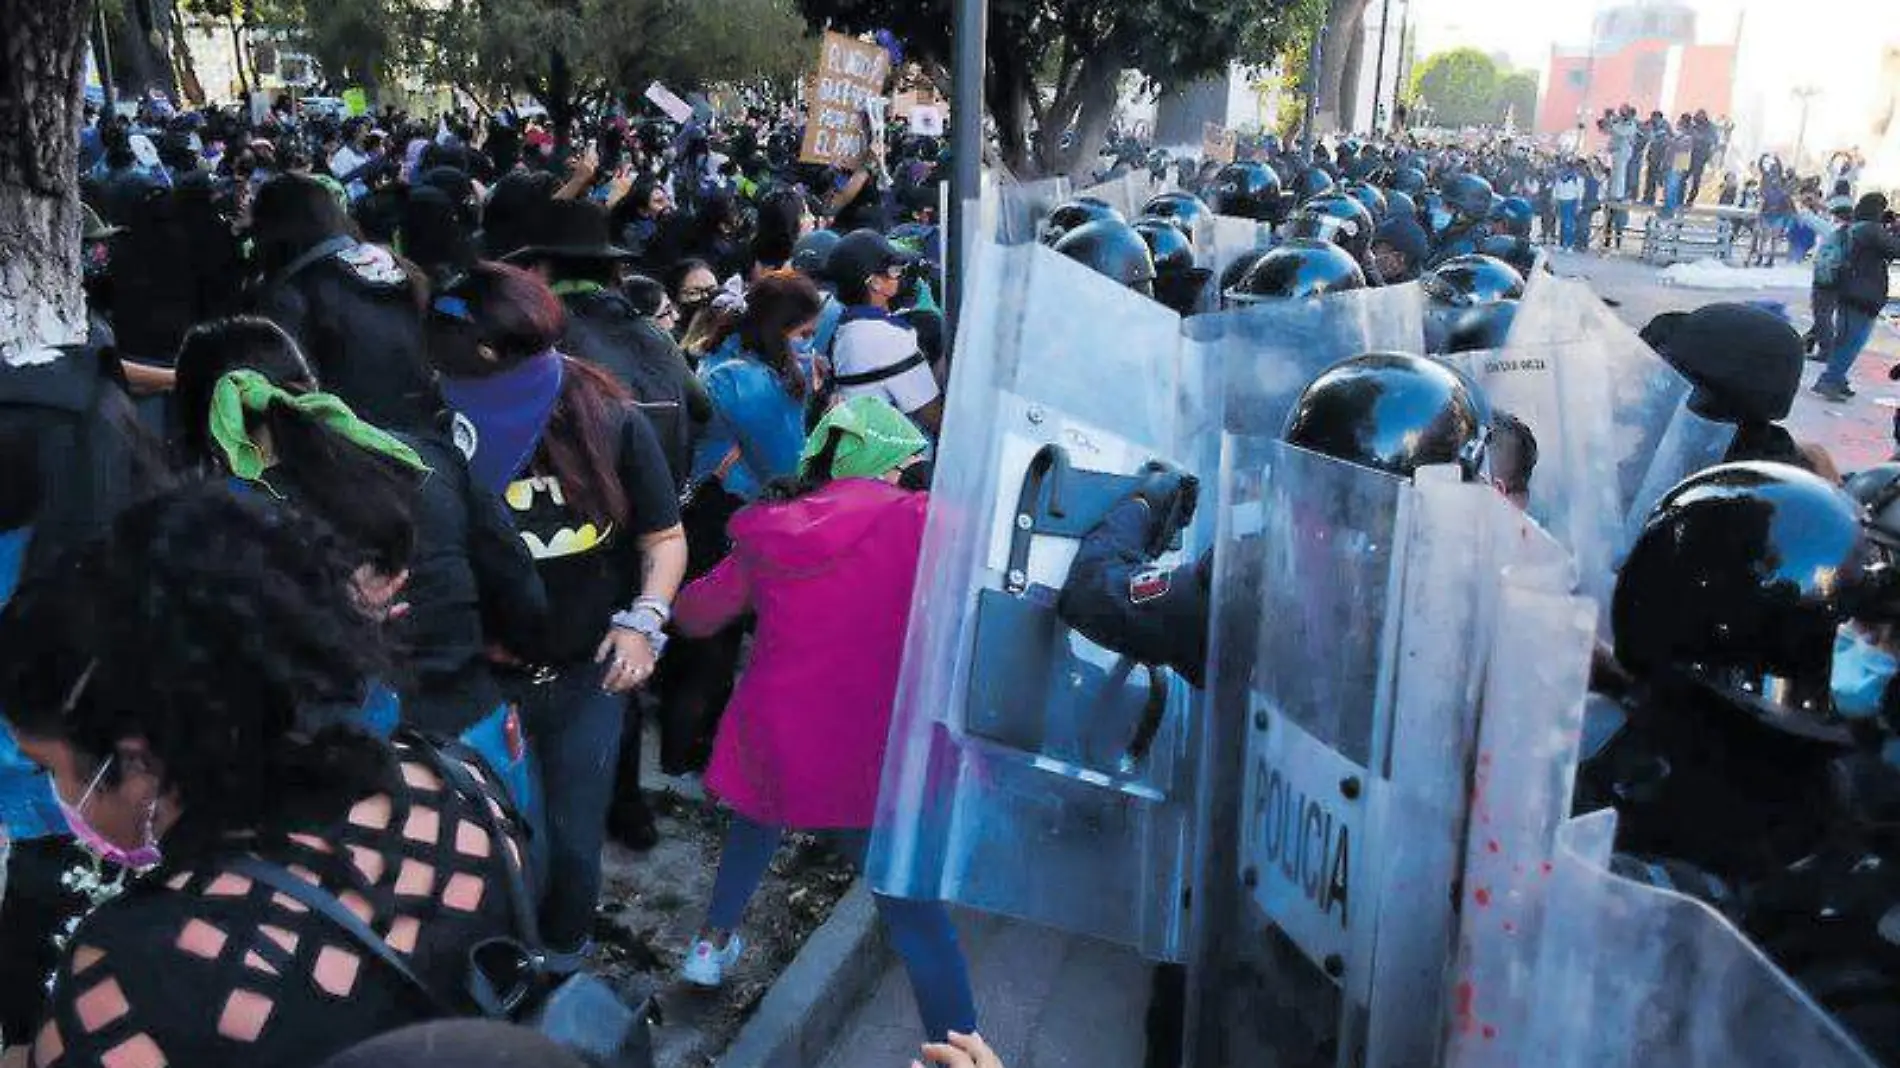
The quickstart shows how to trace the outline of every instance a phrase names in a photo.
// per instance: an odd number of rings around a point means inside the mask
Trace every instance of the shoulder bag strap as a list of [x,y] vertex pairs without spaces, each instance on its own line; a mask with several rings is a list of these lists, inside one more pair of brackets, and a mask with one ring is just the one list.
[[352,938],[360,948],[381,961],[413,990],[440,1016],[462,1015],[449,1007],[371,927],[343,905],[335,895],[296,876],[281,866],[252,855],[244,855],[234,860],[227,870],[263,884],[306,906]]

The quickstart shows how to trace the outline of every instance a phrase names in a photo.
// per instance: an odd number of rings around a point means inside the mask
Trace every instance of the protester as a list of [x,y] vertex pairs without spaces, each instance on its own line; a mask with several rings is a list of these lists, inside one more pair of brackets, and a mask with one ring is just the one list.
[[880,396],[910,417],[929,434],[938,432],[943,405],[940,387],[920,349],[916,332],[906,323],[892,315],[892,305],[902,287],[903,276],[913,257],[873,230],[858,230],[843,238],[827,258],[827,270],[845,307],[832,341],[829,384],[842,399],[863,395]]
[[312,736],[299,730],[301,710],[358,696],[381,664],[380,643],[353,583],[354,559],[319,523],[217,484],[197,484],[127,510],[106,536],[75,549],[59,572],[30,580],[0,615],[0,704],[25,753],[48,774],[76,839],[103,859],[148,874],[80,922],[54,978],[51,1011],[34,1044],[31,1062],[151,1068],[188,1059],[196,1065],[313,1065],[366,1037],[430,1015],[395,972],[372,962],[333,922],[275,892],[257,871],[260,864],[334,895],[439,990],[461,990],[475,944],[511,933],[511,916],[501,888],[503,853],[522,848],[487,831],[491,799],[447,788],[431,754],[335,729]]
[[540,926],[558,967],[572,971],[586,954],[601,883],[601,852],[628,692],[646,685],[666,644],[663,629],[688,559],[672,478],[653,430],[612,378],[555,348],[566,327],[560,300],[532,274],[504,265],[483,262],[433,300],[429,346],[449,404],[474,432],[470,469],[476,483],[503,495],[548,591],[549,622],[538,664],[504,682],[518,703],[544,776],[551,864]]
[[[759,615],[755,656],[721,725],[707,787],[733,811],[707,922],[693,946],[682,972],[691,983],[717,987],[744,951],[739,920],[787,828],[833,831],[860,864],[868,841],[922,540],[927,498],[899,485],[906,468],[919,462],[928,440],[911,422],[881,398],[864,396],[847,401],[822,419],[803,449],[798,479],[776,483],[761,502],[742,511],[732,520],[733,554],[682,595],[677,623],[683,633],[709,635],[750,609]],[[927,1033],[934,1039],[974,1032],[975,1006],[954,930],[942,903],[876,896],[877,905],[907,971]]]
[[1889,264],[1900,257],[1900,231],[1889,214],[1886,196],[1871,192],[1859,198],[1846,234],[1845,259],[1837,279],[1838,307],[1833,346],[1827,358],[1827,366],[1811,390],[1823,399],[1838,403],[1855,396],[1846,377],[1871,338],[1874,326],[1889,297]]

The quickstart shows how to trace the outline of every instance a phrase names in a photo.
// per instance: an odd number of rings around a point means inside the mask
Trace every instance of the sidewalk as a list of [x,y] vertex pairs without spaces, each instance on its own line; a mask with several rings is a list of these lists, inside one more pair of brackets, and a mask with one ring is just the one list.
[[[980,1030],[1008,1068],[1140,1068],[1143,1052],[1143,1030],[1149,994],[1149,967],[1130,951],[991,916],[959,910],[955,916],[977,995]],[[875,989],[847,1022],[820,1068],[906,1068],[918,1055],[922,1034],[904,969],[893,960]]]

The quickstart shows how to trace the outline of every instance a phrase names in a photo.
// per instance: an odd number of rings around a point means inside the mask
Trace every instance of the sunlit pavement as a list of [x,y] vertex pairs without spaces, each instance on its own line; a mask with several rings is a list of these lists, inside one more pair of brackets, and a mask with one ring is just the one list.
[[[1851,382],[1858,395],[1843,405],[1827,402],[1807,391],[1822,368],[1811,361],[1804,366],[1803,386],[1787,424],[1797,439],[1826,447],[1844,473],[1887,460],[1894,450],[1893,409],[1882,406],[1881,401],[1900,402],[1900,383],[1889,382],[1886,371],[1900,360],[1900,338],[1889,323],[1882,323],[1852,372]],[[1718,301],[1776,302],[1784,306],[1797,328],[1805,332],[1811,323],[1809,295],[1805,289],[1695,289],[1662,284],[1660,270],[1632,257],[1557,253],[1551,265],[1557,274],[1588,278],[1601,296],[1619,302],[1618,314],[1635,329],[1665,311],[1685,311]]]

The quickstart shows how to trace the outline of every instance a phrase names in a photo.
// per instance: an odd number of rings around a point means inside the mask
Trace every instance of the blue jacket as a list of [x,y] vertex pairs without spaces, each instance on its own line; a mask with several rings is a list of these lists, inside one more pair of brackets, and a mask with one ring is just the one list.
[[[0,723],[0,823],[15,840],[23,841],[54,834],[64,834],[68,831],[54,799],[49,780],[20,753],[10,731]],[[31,533],[31,527],[0,532],[0,606],[9,600],[17,585]]]
[[715,411],[694,452],[693,480],[697,482],[713,476],[736,445],[740,456],[721,481],[726,491],[745,501],[754,500],[767,482],[795,474],[805,439],[803,402],[792,396],[775,373],[754,355],[743,350],[736,334],[703,360],[697,372]]

